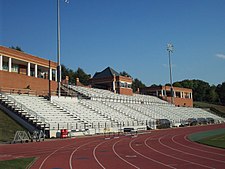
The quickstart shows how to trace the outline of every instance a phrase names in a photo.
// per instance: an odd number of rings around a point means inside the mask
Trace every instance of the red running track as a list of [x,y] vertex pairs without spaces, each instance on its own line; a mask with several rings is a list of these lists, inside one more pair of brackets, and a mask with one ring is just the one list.
[[204,169],[202,168],[211,169],[215,168],[218,169],[225,169],[225,149],[214,148],[189,141],[187,138],[188,135],[195,132],[211,130],[221,128],[225,128],[225,124],[220,124],[218,125],[214,125],[180,128],[161,130],[155,130],[148,133],[140,134],[137,136],[126,136],[112,137],[107,139],[102,136],[80,138],[30,143],[7,145],[0,145],[0,161],[5,160],[26,157],[36,157],[36,161],[31,165],[30,169],[110,169],[140,169],[138,168],[147,169],[179,168],[186,169]]

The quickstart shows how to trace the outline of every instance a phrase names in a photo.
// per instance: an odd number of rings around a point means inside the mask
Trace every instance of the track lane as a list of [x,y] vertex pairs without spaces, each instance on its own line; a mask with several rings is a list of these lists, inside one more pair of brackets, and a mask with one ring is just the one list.
[[181,158],[192,162],[197,163],[200,165],[210,168],[216,168],[216,166],[221,166],[217,164],[216,165],[217,161],[215,164],[215,160],[208,157],[203,153],[201,155],[197,154],[194,154],[197,152],[192,151],[190,152],[189,153],[187,148],[182,149],[178,146],[180,145],[173,144],[175,143],[173,142],[171,136],[167,137],[162,137],[158,139],[159,143],[167,149],[170,153],[174,154],[175,157],[183,157]]
[[[209,151],[208,147],[210,146],[205,147],[207,146],[202,146],[202,144],[198,144],[198,146],[196,146],[196,149],[193,145],[193,142],[190,142],[186,141],[186,135],[182,134],[180,135],[175,135],[172,139],[174,143],[182,147],[183,147],[188,150],[198,152],[204,153],[206,155],[211,158],[216,158],[216,160],[220,160],[225,162],[224,160],[225,156],[225,149],[224,151],[220,151],[220,153],[216,152],[216,149],[210,149]],[[223,150],[222,148],[221,150]]]
[[[126,169],[131,168],[186,168],[217,168],[221,169],[225,168],[224,155],[225,150],[210,147],[191,142],[186,138],[189,134],[201,131],[211,130],[225,127],[225,124],[220,125],[199,126],[173,129],[155,130],[150,133],[139,135],[135,138],[127,137],[123,136],[116,139],[105,140],[103,136],[97,137],[75,138],[75,144],[73,139],[58,140],[9,145],[0,145],[0,160],[17,158],[22,157],[30,157],[35,156],[37,159],[31,167],[37,169],[43,162],[42,169],[59,168],[63,168],[78,169],[76,168],[100,169],[105,168],[109,169],[122,168]],[[152,147],[148,149],[147,145]]]

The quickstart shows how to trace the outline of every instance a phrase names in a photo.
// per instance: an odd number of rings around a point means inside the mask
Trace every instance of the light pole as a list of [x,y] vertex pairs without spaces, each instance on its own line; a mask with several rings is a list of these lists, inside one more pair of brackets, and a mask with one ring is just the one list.
[[[60,0],[57,0],[57,74],[58,90],[58,97],[60,97],[61,93],[61,70],[60,55]],[[65,3],[69,3],[69,0],[64,0]]]
[[168,45],[167,43],[167,49],[169,57],[169,64],[170,78],[170,85],[171,89],[170,87],[171,93],[171,104],[175,103],[174,102],[174,96],[172,82],[172,74],[171,59],[171,53],[173,53],[173,49],[174,51],[173,46],[170,42]]
[[61,70],[60,55],[60,0],[57,0],[57,74],[58,78],[57,76],[58,88],[58,97],[60,97],[61,93]]

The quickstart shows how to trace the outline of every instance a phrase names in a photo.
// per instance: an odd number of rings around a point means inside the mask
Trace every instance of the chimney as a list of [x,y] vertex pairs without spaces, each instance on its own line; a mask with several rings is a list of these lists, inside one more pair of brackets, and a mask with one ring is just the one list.
[[79,83],[79,78],[76,78],[76,85],[79,85],[80,81]]
[[140,94],[140,89],[138,87],[136,93],[139,94]]

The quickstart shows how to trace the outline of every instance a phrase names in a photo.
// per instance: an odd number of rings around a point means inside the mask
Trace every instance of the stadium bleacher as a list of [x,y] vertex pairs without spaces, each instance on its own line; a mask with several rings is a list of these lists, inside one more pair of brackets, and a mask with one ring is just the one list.
[[[13,94],[7,94],[7,98],[12,100],[17,103],[22,105],[44,119],[49,124],[50,136],[53,136],[58,130],[63,129],[82,131],[94,129],[96,134],[106,131],[117,131],[122,128],[133,127],[136,129],[146,127],[153,129],[157,128],[156,123],[160,119],[165,119],[170,121],[171,126],[179,126],[191,118],[198,120],[204,121],[204,119],[213,119],[215,123],[224,122],[224,119],[207,111],[198,108],[176,107],[154,96],[135,94],[131,96],[116,94],[106,90],[82,87],[69,85],[65,87],[78,93],[78,97],[60,97],[53,96],[50,101],[42,97]],[[86,96],[84,97],[79,97],[80,96]]]

